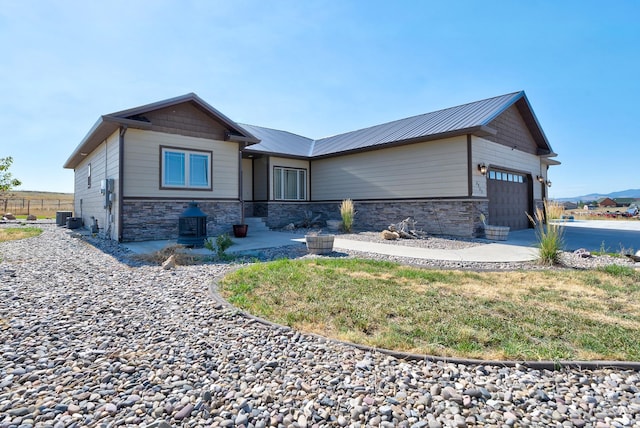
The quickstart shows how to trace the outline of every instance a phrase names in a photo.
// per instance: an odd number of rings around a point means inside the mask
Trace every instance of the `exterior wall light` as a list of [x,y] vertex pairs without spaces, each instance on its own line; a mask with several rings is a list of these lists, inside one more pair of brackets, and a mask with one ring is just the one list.
[[550,187],[552,186],[552,182],[548,180],[547,179],[546,184],[549,188]]
[[545,181],[543,176],[537,175],[536,178],[538,182],[543,183],[545,182],[543,181]]
[[483,162],[482,164],[478,164],[478,170],[484,177],[487,173],[487,167]]

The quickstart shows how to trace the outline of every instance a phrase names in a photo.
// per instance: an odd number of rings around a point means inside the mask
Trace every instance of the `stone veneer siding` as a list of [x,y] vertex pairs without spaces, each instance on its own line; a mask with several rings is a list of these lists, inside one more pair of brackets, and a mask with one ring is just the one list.
[[[189,201],[145,200],[124,200],[123,208],[122,240],[125,242],[136,241],[159,240],[178,239],[178,219],[181,213],[187,208]],[[236,201],[196,201],[200,209],[207,215],[207,235],[214,236],[223,233],[232,233],[232,225],[240,222],[240,203]]]
[[[462,237],[477,237],[483,235],[483,230],[480,213],[488,214],[488,199],[475,199],[392,200],[382,201],[354,201],[356,213],[354,225],[355,230],[371,230],[380,231],[408,217],[412,217],[416,222],[417,227],[429,234],[438,235],[448,235]],[[254,215],[266,218],[267,225],[272,228],[279,228],[291,223],[297,223],[303,219],[306,211],[312,210],[314,216],[321,214],[324,221],[331,219],[340,220],[339,208],[340,202],[270,202],[268,203],[254,203]]]

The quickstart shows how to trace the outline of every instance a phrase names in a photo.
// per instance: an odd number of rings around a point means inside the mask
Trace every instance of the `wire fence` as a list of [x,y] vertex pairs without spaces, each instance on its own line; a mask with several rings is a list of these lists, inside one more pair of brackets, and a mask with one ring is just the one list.
[[58,211],[73,211],[73,201],[66,199],[38,199],[16,198],[0,199],[0,206],[3,213],[10,213],[16,215],[27,215],[31,214],[38,215],[51,215]]

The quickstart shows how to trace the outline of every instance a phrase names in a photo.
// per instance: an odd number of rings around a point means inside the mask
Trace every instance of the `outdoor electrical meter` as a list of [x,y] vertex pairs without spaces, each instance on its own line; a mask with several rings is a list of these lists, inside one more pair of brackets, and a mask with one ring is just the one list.
[[114,184],[114,179],[102,179],[101,182],[100,191],[103,196],[104,194],[104,201],[103,208],[110,208],[113,202]]

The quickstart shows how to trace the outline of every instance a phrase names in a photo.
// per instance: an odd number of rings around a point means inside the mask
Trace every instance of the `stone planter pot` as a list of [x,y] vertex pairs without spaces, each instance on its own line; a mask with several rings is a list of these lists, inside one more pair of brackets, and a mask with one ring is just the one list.
[[308,251],[311,254],[316,254],[321,255],[331,253],[333,250],[334,239],[335,235],[305,235],[305,238]]
[[485,235],[486,239],[500,241],[508,240],[507,239],[510,227],[501,226],[485,225]]

